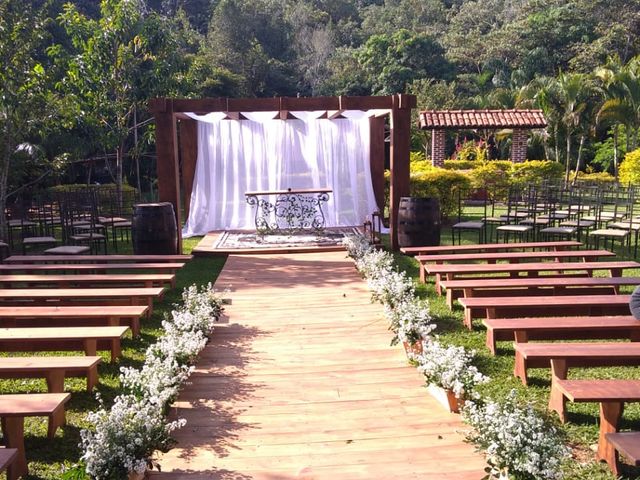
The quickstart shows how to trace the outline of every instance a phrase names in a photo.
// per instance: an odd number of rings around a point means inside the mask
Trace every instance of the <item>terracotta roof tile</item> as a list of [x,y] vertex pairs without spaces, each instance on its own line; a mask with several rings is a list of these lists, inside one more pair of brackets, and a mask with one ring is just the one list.
[[513,110],[429,110],[420,112],[419,117],[419,124],[422,129],[445,129],[468,128],[543,128],[548,125],[541,110]]

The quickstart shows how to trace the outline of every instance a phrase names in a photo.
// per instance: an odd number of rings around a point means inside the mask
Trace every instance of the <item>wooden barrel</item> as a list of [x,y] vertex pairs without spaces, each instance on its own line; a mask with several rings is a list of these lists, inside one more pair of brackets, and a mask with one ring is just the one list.
[[173,205],[167,201],[161,203],[135,204],[134,208],[132,226],[132,237],[134,253],[140,255],[149,254],[162,255],[177,254],[177,228]]
[[401,197],[399,205],[398,218],[398,242],[401,247],[422,246],[436,246],[440,244],[440,213],[439,202],[437,198]]

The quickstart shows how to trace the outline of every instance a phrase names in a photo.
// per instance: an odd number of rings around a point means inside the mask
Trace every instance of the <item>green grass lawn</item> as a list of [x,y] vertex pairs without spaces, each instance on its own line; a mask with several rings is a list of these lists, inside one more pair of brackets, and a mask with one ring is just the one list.
[[[498,356],[492,357],[484,345],[485,331],[478,323],[471,332],[462,326],[462,311],[459,306],[450,312],[442,297],[437,296],[432,283],[417,285],[418,294],[429,299],[431,312],[438,326],[437,332],[443,342],[464,346],[477,351],[477,364],[482,371],[491,377],[491,382],[480,387],[483,393],[497,398],[506,396],[511,389],[516,389],[520,398],[533,401],[542,411],[546,410],[550,381],[550,370],[532,369],[530,387],[525,387],[512,375],[513,361],[513,350],[509,342],[499,342]],[[25,427],[25,438],[30,474],[27,479],[59,479],[64,466],[72,466],[79,458],[80,429],[88,426],[85,421],[86,413],[97,408],[98,404],[93,394],[86,393],[84,379],[67,379],[65,389],[73,394],[67,409],[67,426],[58,431],[55,440],[46,439],[46,418],[28,418]],[[110,364],[107,352],[102,353],[104,363],[99,367],[100,379],[98,390],[107,403],[120,392],[118,377],[120,366],[141,366],[147,346],[154,342],[160,333],[160,325],[163,317],[179,299],[183,288],[194,283],[203,284],[214,281],[224,265],[225,257],[215,258],[195,258],[177,273],[177,288],[168,292],[162,302],[157,303],[152,318],[142,322],[142,335],[137,339],[126,338],[123,343],[123,355],[119,362]],[[595,479],[610,480],[614,478],[606,466],[595,463],[592,447],[597,443],[599,414],[597,404],[573,404],[568,404],[569,422],[559,427],[574,448],[576,458],[567,468],[567,478],[572,480]],[[575,369],[570,372],[570,377],[640,378],[640,368]],[[0,380],[0,393],[19,392],[46,392],[45,380]],[[622,428],[640,430],[640,404],[629,404],[625,410]],[[405,271],[418,282],[418,265],[412,258],[396,253],[395,258],[400,269]],[[200,239],[194,238],[184,240],[184,251],[188,254]],[[441,237],[443,244],[451,244],[450,229],[444,226]],[[475,243],[478,236],[470,232],[463,235],[463,243]],[[132,253],[130,245],[119,245],[118,253]],[[640,470],[629,470],[626,478],[640,478]],[[640,275],[640,271],[628,271],[626,275]],[[56,354],[75,354],[65,352]]]
[[[86,413],[99,407],[94,394],[86,393],[86,380],[78,378],[65,380],[65,391],[73,393],[71,399],[67,404],[67,425],[58,431],[53,441],[46,438],[47,419],[39,417],[27,418],[25,424],[25,443],[30,473],[25,479],[59,479],[63,468],[70,466],[77,462],[81,453],[79,447],[81,429],[90,426],[85,422]],[[122,358],[117,362],[111,364],[109,352],[100,352],[104,362],[99,366],[99,383],[97,390],[108,405],[121,391],[118,378],[120,366],[141,366],[144,360],[144,354],[147,347],[156,341],[161,332],[161,322],[165,314],[171,311],[173,304],[180,301],[182,289],[194,283],[200,285],[215,281],[224,264],[226,257],[215,258],[195,258],[177,273],[177,287],[167,292],[161,302],[156,302],[153,315],[150,320],[143,319],[141,335],[134,340],[129,333],[122,342]],[[35,379],[23,380],[0,380],[0,393],[14,393],[47,392],[45,380]],[[189,254],[200,238],[193,238],[184,240],[183,246],[184,252]],[[78,355],[82,352],[41,352],[34,355]],[[131,243],[119,244],[118,253],[132,253]]]
[[[514,356],[511,342],[498,342],[498,355],[492,357],[485,345],[485,329],[478,321],[474,322],[474,331],[469,331],[462,324],[462,308],[457,304],[452,312],[445,303],[445,297],[437,295],[432,281],[426,284],[420,284],[418,278],[418,264],[413,258],[397,253],[395,257],[398,266],[416,281],[418,295],[429,299],[431,314],[438,326],[436,332],[444,343],[458,345],[475,350],[477,354],[476,363],[482,372],[491,377],[491,381],[477,388],[482,394],[496,398],[503,398],[514,388],[517,392],[520,399],[534,402],[541,411],[546,411],[550,387],[550,369],[530,369],[530,385],[526,388],[512,373]],[[605,464],[596,464],[594,448],[598,441],[599,406],[593,403],[567,403],[568,421],[565,425],[560,425],[555,414],[551,417],[566,436],[567,443],[573,447],[575,459],[567,465],[566,478],[573,480],[596,479],[611,480],[615,478]],[[640,367],[570,369],[569,378],[619,378],[640,379]],[[621,429],[640,430],[640,403],[626,405]],[[441,229],[441,244],[451,244],[451,231],[448,225]],[[477,243],[477,233],[465,232],[461,243]],[[640,469],[628,469],[623,478],[634,479],[640,478]],[[480,214],[481,209],[474,208],[466,211],[468,220]],[[621,258],[630,258],[626,247],[614,249]],[[624,275],[633,276],[640,275],[640,270],[627,270]],[[629,293],[633,287],[627,287]]]

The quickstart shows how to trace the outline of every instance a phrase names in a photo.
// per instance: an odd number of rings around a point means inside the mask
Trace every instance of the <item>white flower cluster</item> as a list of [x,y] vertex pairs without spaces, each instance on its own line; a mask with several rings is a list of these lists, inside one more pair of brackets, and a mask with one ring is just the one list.
[[411,345],[428,339],[431,333],[435,330],[436,326],[432,321],[429,311],[429,306],[427,301],[412,296],[403,298],[397,305],[393,306],[386,304],[384,306],[384,313],[390,325],[390,330],[394,331],[394,337],[392,338],[391,345],[403,342]]
[[422,354],[413,354],[412,359],[416,361],[418,365],[417,369],[424,375],[427,384],[434,384],[443,388],[452,390],[457,398],[471,398],[475,396],[474,391],[476,385],[486,382],[489,378],[484,375],[472,364],[475,352],[467,350],[463,347],[449,345],[445,347],[436,340],[423,342]]
[[463,412],[465,419],[474,429],[467,437],[485,451],[490,466],[492,478],[521,478],[527,480],[557,480],[562,478],[561,464],[569,456],[569,450],[563,443],[556,429],[545,421],[536,411],[531,404],[519,405],[514,390],[501,402],[466,402]]
[[195,285],[185,289],[182,296],[184,305],[171,312],[170,316],[163,321],[164,332],[157,342],[147,348],[145,362],[141,369],[121,367],[120,381],[127,393],[116,397],[110,410],[106,409],[101,400],[101,408],[87,417],[95,425],[95,431],[83,430],[81,436],[82,459],[85,463],[87,474],[98,480],[120,480],[132,472],[143,473],[151,463],[151,457],[155,450],[166,451],[171,445],[171,432],[185,424],[184,420],[167,422],[165,415],[168,405],[177,397],[180,387],[188,378],[193,370],[191,364],[205,346],[214,324],[222,310],[222,301],[214,292],[211,283],[199,290]]
[[383,304],[385,316],[389,322],[389,329],[395,334],[390,344],[394,345],[400,342],[406,342],[412,344],[428,338],[429,334],[436,328],[431,322],[428,303],[416,297],[413,282],[404,272],[395,271],[393,256],[387,252],[371,247],[365,238],[360,236],[350,236],[345,238],[344,243],[350,256],[354,258],[357,269],[366,279],[374,301],[378,301]]

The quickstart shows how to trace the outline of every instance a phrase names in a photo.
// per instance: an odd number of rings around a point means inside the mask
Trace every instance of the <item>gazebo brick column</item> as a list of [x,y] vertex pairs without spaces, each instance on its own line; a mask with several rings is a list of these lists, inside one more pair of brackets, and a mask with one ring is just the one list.
[[445,158],[445,130],[439,129],[438,130],[434,129],[432,132],[432,142],[431,153],[432,165],[436,167],[443,167]]
[[512,163],[521,163],[525,161],[527,156],[527,143],[529,130],[525,129],[514,129],[512,136],[511,157]]

